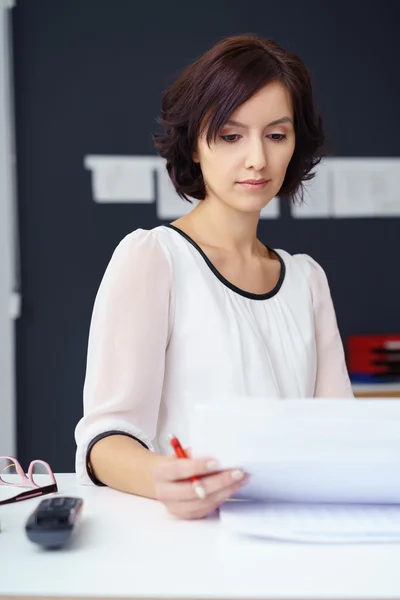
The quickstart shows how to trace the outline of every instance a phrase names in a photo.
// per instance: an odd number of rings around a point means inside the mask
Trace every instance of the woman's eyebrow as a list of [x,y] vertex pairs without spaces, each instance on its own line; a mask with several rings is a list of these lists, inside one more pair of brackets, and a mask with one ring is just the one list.
[[[293,124],[293,120],[292,118],[288,116],[284,116],[269,123],[267,126],[268,127],[280,124],[289,123]],[[246,129],[248,129],[248,126],[235,120],[229,119],[231,120],[226,121],[225,125],[230,125]]]

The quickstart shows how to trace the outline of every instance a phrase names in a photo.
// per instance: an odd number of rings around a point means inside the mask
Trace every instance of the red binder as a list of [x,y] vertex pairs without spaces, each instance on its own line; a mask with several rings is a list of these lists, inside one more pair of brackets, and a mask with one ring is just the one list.
[[400,334],[390,334],[386,335],[372,335],[350,336],[348,339],[348,366],[350,375],[354,377],[361,376],[370,376],[378,379],[383,378],[391,380],[400,380]]

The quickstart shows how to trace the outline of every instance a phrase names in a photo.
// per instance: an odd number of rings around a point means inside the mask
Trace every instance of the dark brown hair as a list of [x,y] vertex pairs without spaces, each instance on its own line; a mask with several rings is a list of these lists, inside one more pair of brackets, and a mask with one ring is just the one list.
[[191,202],[188,196],[201,200],[205,199],[205,187],[200,165],[193,161],[193,153],[196,149],[198,136],[206,129],[208,145],[215,139],[233,111],[268,83],[279,81],[286,86],[291,95],[294,112],[294,124],[296,139],[294,153],[288,167],[279,195],[286,195],[292,200],[303,199],[303,182],[313,178],[312,169],[321,161],[324,138],[321,117],[317,114],[314,104],[309,71],[298,56],[283,49],[274,41],[261,38],[254,34],[224,38],[185,69],[174,83],[163,92],[161,117],[158,121],[163,126],[164,132],[152,136],[160,156],[166,159],[166,167],[172,182],[179,196]]

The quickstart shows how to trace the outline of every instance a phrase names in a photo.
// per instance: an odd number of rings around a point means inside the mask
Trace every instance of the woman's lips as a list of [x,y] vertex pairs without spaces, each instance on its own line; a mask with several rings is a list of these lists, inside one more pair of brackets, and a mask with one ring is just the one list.
[[246,189],[257,190],[259,190],[264,189],[269,182],[271,180],[265,180],[258,183],[238,182],[239,185]]

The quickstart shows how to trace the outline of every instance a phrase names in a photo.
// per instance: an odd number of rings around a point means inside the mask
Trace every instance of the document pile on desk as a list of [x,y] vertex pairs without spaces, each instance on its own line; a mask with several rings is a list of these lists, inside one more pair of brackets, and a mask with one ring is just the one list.
[[244,397],[218,397],[196,402],[190,425],[190,444],[194,456],[214,456],[220,461],[222,468],[241,467],[251,475],[249,484],[235,497],[244,501],[227,502],[220,510],[221,524],[237,532],[289,540],[331,542],[400,541],[400,402],[392,399],[275,399]]

